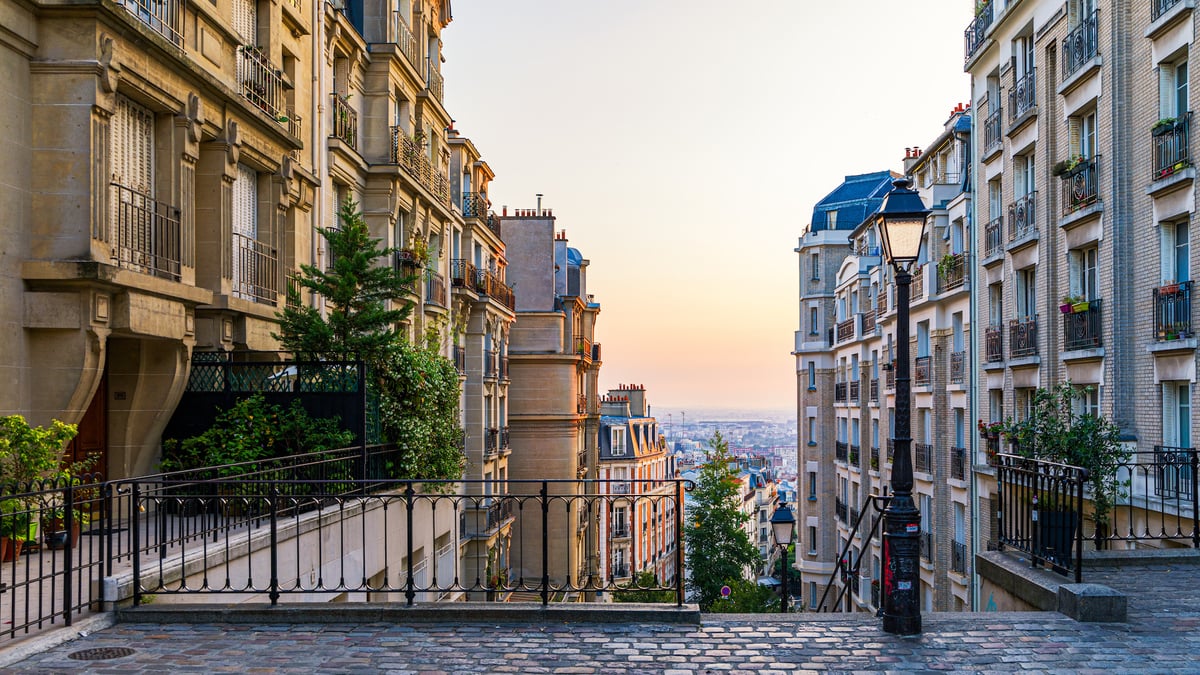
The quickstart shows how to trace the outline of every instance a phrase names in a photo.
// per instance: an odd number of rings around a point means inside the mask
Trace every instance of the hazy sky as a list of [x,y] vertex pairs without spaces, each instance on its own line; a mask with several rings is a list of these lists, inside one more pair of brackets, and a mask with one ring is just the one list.
[[853,3],[818,0],[453,0],[454,21],[444,34],[446,102],[459,130],[474,141],[498,176],[489,194],[495,208],[532,208],[540,191],[574,246],[591,262],[587,284],[602,307],[595,337],[603,346],[602,388],[624,383],[644,383],[659,416],[680,408],[795,409],[794,332],[797,326],[798,286],[795,246],[814,204],[849,174],[901,168],[904,148],[932,143],[955,104],[970,97],[963,71],[963,35],[973,4],[967,0],[859,0]]

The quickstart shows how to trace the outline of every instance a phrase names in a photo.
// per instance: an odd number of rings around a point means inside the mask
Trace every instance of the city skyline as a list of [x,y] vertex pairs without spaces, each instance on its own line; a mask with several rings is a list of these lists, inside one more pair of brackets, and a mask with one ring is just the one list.
[[[795,243],[810,219],[812,205],[849,174],[901,169],[904,148],[927,142],[954,106],[969,99],[968,81],[962,70],[962,28],[970,21],[970,2],[947,9],[945,0],[812,6],[778,0],[758,4],[745,19],[729,11],[729,4],[709,1],[597,4],[521,0],[505,3],[458,0],[446,43],[447,102],[459,129],[475,140],[498,177],[490,193],[494,210],[534,207],[539,192],[574,246],[590,261],[589,288],[603,308],[598,339],[604,346],[603,387],[641,381],[674,408],[791,409],[794,405],[793,334],[797,320]],[[855,26],[852,41],[840,27]]]

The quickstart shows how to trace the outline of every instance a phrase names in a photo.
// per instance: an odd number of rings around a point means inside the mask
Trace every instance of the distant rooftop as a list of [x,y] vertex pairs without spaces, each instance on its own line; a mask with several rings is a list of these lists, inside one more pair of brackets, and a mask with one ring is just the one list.
[[872,173],[846,176],[842,183],[814,206],[810,231],[835,230],[853,230],[879,208],[883,198],[892,187],[892,182],[896,176],[890,171],[880,171]]

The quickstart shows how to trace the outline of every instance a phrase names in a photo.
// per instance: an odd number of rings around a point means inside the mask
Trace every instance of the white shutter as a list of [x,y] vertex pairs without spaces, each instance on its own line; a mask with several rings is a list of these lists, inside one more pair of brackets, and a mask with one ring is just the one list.
[[234,295],[248,299],[253,299],[253,293],[246,286],[251,283],[254,277],[253,271],[254,257],[242,237],[252,240],[257,240],[257,172],[239,163],[237,176],[232,189],[232,230],[234,234],[231,244],[232,248],[232,282]]
[[1178,382],[1162,382],[1162,442],[1163,446],[1176,447],[1180,446],[1180,440],[1177,435],[1179,427],[1177,417],[1178,407],[1177,392]]
[[145,262],[145,255],[152,250],[152,224],[154,212],[154,117],[152,112],[122,96],[117,96],[114,114],[110,120],[110,180],[121,188],[110,188],[108,241],[113,247],[114,257],[123,265],[135,268]]
[[257,45],[257,0],[233,0],[232,15],[232,21],[235,32],[242,38],[243,44],[252,45]]

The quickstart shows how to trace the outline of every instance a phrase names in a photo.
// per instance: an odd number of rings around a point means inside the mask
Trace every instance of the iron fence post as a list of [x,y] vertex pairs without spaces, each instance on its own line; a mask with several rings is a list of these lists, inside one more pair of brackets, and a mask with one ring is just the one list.
[[101,488],[103,503],[101,507],[100,530],[104,537],[105,559],[105,576],[112,576],[113,566],[113,537],[111,532],[112,524],[112,502],[114,493],[111,482],[104,482]]
[[[361,408],[360,415],[361,434],[360,439],[360,480],[367,481],[368,449],[367,431],[368,423],[368,402],[366,380],[366,362],[359,360],[357,369]],[[362,486],[364,494],[368,491],[365,482]]]
[[64,492],[64,502],[63,525],[67,533],[64,551],[64,561],[63,608],[65,624],[68,626],[72,625],[71,605],[72,601],[73,572],[72,557],[73,552],[72,539],[74,500],[73,483],[74,479],[68,478],[66,484]]
[[[1083,469],[1078,476],[1076,482],[1076,500],[1075,557],[1074,563],[1075,583],[1082,583],[1083,520],[1084,485],[1089,475],[1087,470]],[[1099,527],[1097,527],[1097,537],[1099,537]]]
[[682,607],[684,600],[684,552],[683,547],[684,529],[684,514],[683,503],[684,483],[679,479],[675,479],[676,487],[675,494],[676,530],[674,539],[676,550],[676,585],[677,607]]
[[1198,451],[1193,450],[1190,454],[1190,463],[1191,495],[1193,518],[1192,540],[1194,548],[1200,548],[1200,494],[1198,494],[1197,485]]
[[[139,490],[138,483],[134,482],[131,487],[131,545],[133,596],[135,607],[140,605],[141,595],[140,574],[141,570],[140,555],[140,521],[138,504],[139,498]],[[114,598],[114,603],[118,599]]]
[[542,569],[541,590],[542,602],[543,606],[548,605],[549,595],[548,550],[548,520],[549,506],[547,481],[543,480],[541,484],[540,492],[542,516],[541,521],[542,539],[541,543],[542,549],[541,554]]
[[269,595],[272,607],[276,605],[280,596],[279,589],[278,564],[278,487],[276,483],[271,483],[269,490],[269,501],[270,517],[269,521],[270,535],[270,591]]
[[413,606],[415,596],[413,574],[413,498],[414,491],[412,482],[408,481],[405,488],[406,518],[406,545],[407,549],[406,564],[406,571],[407,577],[405,594],[408,606]]

